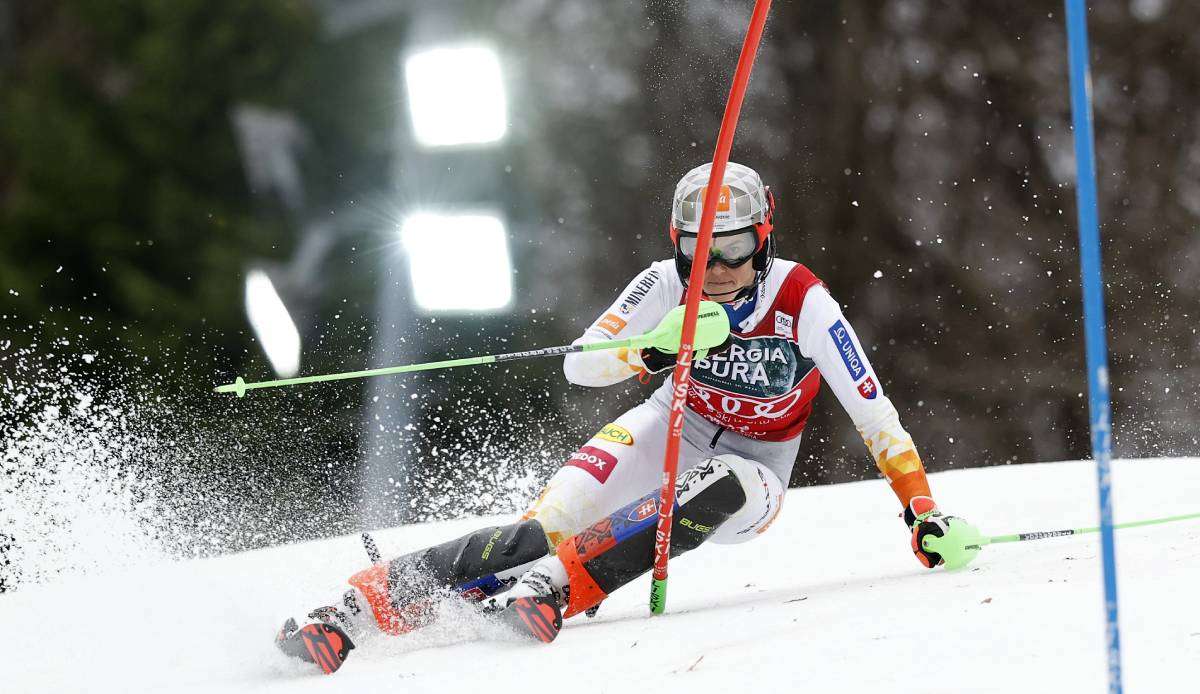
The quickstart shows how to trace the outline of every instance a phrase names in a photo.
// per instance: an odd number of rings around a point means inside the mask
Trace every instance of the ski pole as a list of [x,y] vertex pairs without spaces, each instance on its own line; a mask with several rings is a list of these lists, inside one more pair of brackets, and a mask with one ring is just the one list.
[[[1093,527],[1022,533],[985,537],[979,544],[974,546],[969,545],[965,548],[981,547],[990,544],[1039,540],[1054,537],[1096,533],[1102,529],[1098,527]],[[1114,524],[1113,529],[1123,529],[1153,525],[1192,519],[1200,519],[1200,513],[1193,513],[1153,519]]]
[[381,554],[373,537],[367,532],[363,530],[361,537],[365,550],[371,563],[374,564],[379,563],[381,559]]
[[[947,529],[942,537],[928,535],[922,539],[922,546],[927,551],[934,552],[942,556],[944,565],[947,570],[956,570],[969,564],[984,547],[991,544],[1040,540],[1049,538],[1101,532],[1101,526],[1093,527],[1031,532],[992,536],[984,536],[972,525],[955,523],[956,519],[951,518]],[[1154,525],[1190,519],[1200,519],[1200,512],[1153,519],[1129,522],[1113,525],[1114,530]]]
[[[574,345],[557,346],[534,350],[463,358],[357,371],[246,383],[239,375],[233,384],[218,385],[214,390],[218,393],[233,393],[242,398],[248,390],[352,379],[511,361],[576,353],[626,348],[635,349],[653,347],[669,352],[679,350],[679,326],[665,321],[659,327],[648,333],[624,339]],[[696,343],[719,345],[728,335],[729,327],[727,315],[722,307],[714,302],[704,302],[696,323],[697,334],[704,339],[697,338]]]

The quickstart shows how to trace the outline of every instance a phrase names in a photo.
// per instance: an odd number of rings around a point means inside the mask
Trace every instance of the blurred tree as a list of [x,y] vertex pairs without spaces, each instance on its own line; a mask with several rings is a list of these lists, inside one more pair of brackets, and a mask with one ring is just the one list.
[[50,0],[15,5],[15,48],[0,68],[0,233],[0,280],[19,322],[37,323],[51,310],[94,317],[98,323],[88,337],[99,346],[117,341],[173,373],[211,372],[213,362],[243,347],[240,280],[247,255],[277,255],[290,239],[270,216],[255,215],[231,128],[230,111],[240,101],[285,105],[296,98],[302,74],[293,68],[313,43],[315,25],[305,3],[287,0],[247,3],[236,0]]

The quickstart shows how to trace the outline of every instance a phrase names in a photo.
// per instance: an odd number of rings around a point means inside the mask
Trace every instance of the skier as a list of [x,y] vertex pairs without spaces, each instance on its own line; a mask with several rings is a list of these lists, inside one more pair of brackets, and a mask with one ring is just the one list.
[[[670,555],[679,555],[707,541],[722,544],[746,542],[765,532],[779,514],[804,428],[823,377],[851,419],[900,503],[913,554],[925,567],[939,566],[943,558],[921,546],[925,535],[941,536],[963,520],[942,514],[933,500],[922,462],[848,320],[821,281],[804,265],[777,257],[773,229],[774,197],[753,169],[730,161],[724,174],[703,290],[706,298],[723,305],[732,328],[722,344],[700,344],[689,376]],[[611,421],[568,459],[517,523],[482,529],[451,541],[372,566],[348,579],[351,587],[335,604],[314,610],[304,630],[290,619],[276,639],[285,652],[316,662],[326,673],[338,669],[352,645],[351,637],[374,631],[400,635],[430,621],[437,599],[449,593],[482,603],[540,640],[551,641],[565,618],[593,609],[613,591],[651,569],[663,457],[673,385],[669,377],[643,402]],[[678,320],[697,241],[710,163],[689,171],[675,187],[669,231],[675,258],[656,262],[640,273],[575,343],[620,339],[648,332],[663,320]],[[565,357],[564,374],[573,384],[600,387],[673,370],[676,354],[650,349],[580,352]]]

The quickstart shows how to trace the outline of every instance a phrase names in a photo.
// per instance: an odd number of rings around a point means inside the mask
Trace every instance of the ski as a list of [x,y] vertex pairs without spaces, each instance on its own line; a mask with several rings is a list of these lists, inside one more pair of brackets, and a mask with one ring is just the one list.
[[[286,655],[317,665],[324,674],[331,674],[339,669],[355,646],[347,634],[339,627],[319,621],[299,629],[295,619],[289,618],[276,636],[276,645]],[[517,599],[502,609],[490,613],[498,623],[504,625],[513,637],[522,641],[540,643],[549,643],[555,640],[562,627],[562,614],[557,602],[551,597],[534,596]]]

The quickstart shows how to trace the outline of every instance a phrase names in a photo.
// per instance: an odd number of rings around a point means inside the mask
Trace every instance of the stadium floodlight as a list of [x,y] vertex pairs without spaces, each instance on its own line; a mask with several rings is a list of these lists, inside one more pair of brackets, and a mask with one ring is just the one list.
[[428,312],[449,311],[493,311],[505,308],[512,299],[511,264],[508,249],[506,229],[502,220],[494,214],[450,214],[416,213],[403,220],[400,233],[407,258],[415,303],[421,309]]
[[405,62],[405,75],[411,120],[417,141],[426,148],[487,143],[502,139],[507,129],[506,97],[499,58],[494,50],[483,45],[466,44],[431,48],[410,55]]
[[299,369],[300,359],[300,339],[296,326],[268,275],[260,270],[252,270],[247,276],[245,288],[245,305],[250,324],[276,374],[284,378],[295,376]]

